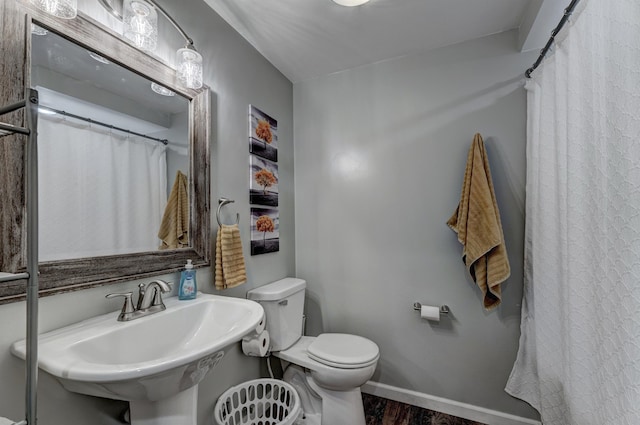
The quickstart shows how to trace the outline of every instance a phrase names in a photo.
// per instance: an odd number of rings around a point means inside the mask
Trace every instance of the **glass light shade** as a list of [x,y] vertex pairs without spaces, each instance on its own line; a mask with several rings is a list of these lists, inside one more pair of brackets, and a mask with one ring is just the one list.
[[178,78],[181,83],[186,87],[196,89],[201,88],[203,84],[203,57],[196,51],[187,47],[177,50],[177,60],[176,58]]
[[154,7],[150,4],[141,0],[124,0],[123,9],[123,36],[138,48],[147,51],[152,52],[156,49],[158,36],[158,22],[157,13]]
[[77,15],[77,0],[30,0],[30,3],[34,5],[38,8],[54,16],[65,19],[74,19]]

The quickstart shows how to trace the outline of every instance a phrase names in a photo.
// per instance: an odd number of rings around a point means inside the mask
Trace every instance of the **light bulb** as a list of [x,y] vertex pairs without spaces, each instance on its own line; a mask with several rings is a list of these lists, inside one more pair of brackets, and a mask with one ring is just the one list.
[[65,19],[74,19],[77,15],[77,0],[30,0],[30,2],[38,8],[54,16]]
[[154,7],[147,3],[141,0],[125,0],[123,7],[123,36],[135,46],[143,50],[152,52],[156,49],[158,34],[158,26],[157,13]]
[[179,81],[186,87],[196,89],[201,88],[203,84],[203,63],[202,65],[203,58],[198,52],[190,48],[187,47],[178,49],[177,54],[177,61],[176,59],[178,77]]

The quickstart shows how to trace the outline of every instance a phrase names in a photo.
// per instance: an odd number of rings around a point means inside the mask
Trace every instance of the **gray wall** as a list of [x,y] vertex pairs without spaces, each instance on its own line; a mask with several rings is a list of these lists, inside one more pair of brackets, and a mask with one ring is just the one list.
[[[367,337],[378,343],[382,355],[373,381],[535,419],[535,410],[503,392],[518,346],[522,276],[524,206],[526,97],[522,74],[535,58],[535,54],[520,54],[516,50],[517,33],[512,31],[416,55],[402,57],[294,84],[294,117],[296,204],[296,275],[307,280],[307,330],[310,335],[325,331],[356,333]],[[497,312],[484,313],[479,292],[467,276],[456,236],[445,224],[458,204],[468,148],[476,131],[485,137],[513,275],[503,287],[503,303]],[[438,325],[422,320],[411,305],[416,301],[432,305],[448,304],[452,313]]]
[[[241,297],[251,288],[294,274],[294,220],[292,84],[201,0],[178,2],[159,0],[160,4],[186,29],[205,59],[205,83],[212,88],[213,123],[212,152],[212,223],[215,230],[215,209],[218,197],[224,196],[237,200],[228,209],[226,220],[231,220],[238,211],[241,216],[241,230],[249,282],[233,290],[217,291],[213,289],[210,268],[198,270],[199,289],[208,292]],[[279,148],[281,239],[280,252],[254,257],[249,257],[249,212],[248,197],[249,165],[247,131],[248,104],[255,104],[278,120]],[[39,384],[39,418],[41,423],[49,425],[84,424],[116,424],[115,416],[125,407],[125,403],[75,394],[66,391],[50,376],[42,371]],[[25,337],[25,304],[21,302],[0,306],[0,415],[20,420],[24,414],[24,362],[13,357],[9,352],[10,343]],[[135,289],[137,281],[41,298],[40,327],[42,332],[120,308],[120,301],[103,299],[105,294]],[[243,356],[238,344],[230,349],[217,369],[200,384],[199,424],[212,424],[213,407],[218,396],[230,386],[261,375],[261,360]],[[167,61],[171,63],[175,49],[184,45],[171,26],[167,25],[159,33],[169,36]],[[81,0],[79,4],[89,15],[97,19],[104,15],[95,1]],[[178,274],[163,276],[170,281],[177,282]]]

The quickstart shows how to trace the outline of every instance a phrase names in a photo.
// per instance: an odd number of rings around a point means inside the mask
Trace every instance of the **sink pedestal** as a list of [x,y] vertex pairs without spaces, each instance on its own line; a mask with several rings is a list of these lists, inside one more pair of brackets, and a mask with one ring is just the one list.
[[197,425],[197,406],[198,384],[171,397],[157,401],[130,401],[130,409],[131,425]]

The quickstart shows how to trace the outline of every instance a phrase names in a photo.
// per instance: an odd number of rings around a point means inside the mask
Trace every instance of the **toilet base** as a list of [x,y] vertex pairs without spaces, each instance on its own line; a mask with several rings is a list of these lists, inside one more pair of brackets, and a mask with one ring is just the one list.
[[338,424],[353,425],[365,425],[365,416],[361,392],[359,387],[346,391],[338,391],[328,390],[320,387],[309,379],[309,385],[317,392],[321,394],[322,402],[322,416],[321,425],[334,425]]
[[325,389],[316,384],[311,375],[298,365],[289,364],[284,374],[284,381],[292,385],[299,394],[306,419],[304,425],[366,425],[361,392],[359,387],[343,391],[337,391]]

